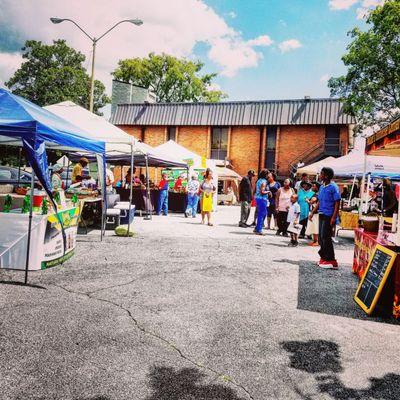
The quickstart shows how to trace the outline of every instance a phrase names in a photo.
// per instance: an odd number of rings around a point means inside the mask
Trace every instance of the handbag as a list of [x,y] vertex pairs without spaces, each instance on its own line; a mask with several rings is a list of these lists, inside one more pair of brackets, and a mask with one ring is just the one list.
[[299,235],[302,229],[302,225],[298,224],[293,223],[295,222],[290,222],[289,226],[287,230],[288,232]]

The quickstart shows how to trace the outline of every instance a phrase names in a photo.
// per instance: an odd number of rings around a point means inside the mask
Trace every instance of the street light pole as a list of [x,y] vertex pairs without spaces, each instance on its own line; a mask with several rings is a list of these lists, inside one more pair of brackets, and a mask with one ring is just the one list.
[[98,41],[108,34],[111,31],[119,25],[125,22],[129,22],[137,26],[143,25],[143,21],[139,19],[132,19],[122,20],[117,23],[110,28],[97,38],[91,36],[79,25],[74,21],[70,19],[64,18],[66,19],[53,17],[49,20],[54,24],[58,24],[66,21],[70,22],[76,26],[80,30],[91,40],[92,44],[92,58],[91,71],[90,82],[89,105],[89,110],[93,113],[94,103],[94,80],[95,60],[96,46]]
[[96,45],[97,41],[95,40],[93,40],[92,49],[92,63],[91,68],[90,87],[89,106],[90,113],[91,112],[93,112],[94,104],[94,77],[95,59]]

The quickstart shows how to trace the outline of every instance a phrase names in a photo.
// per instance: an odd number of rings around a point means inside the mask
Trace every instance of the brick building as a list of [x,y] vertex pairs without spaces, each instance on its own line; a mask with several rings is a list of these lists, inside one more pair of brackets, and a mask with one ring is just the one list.
[[259,170],[263,168],[274,169],[281,178],[291,173],[299,162],[307,164],[318,160],[326,156],[340,156],[346,154],[352,143],[352,126],[355,122],[353,118],[343,112],[342,104],[337,99],[306,99],[298,100],[248,101],[213,103],[195,103],[119,104],[111,120],[115,125],[153,147],[172,139],[201,156],[221,160],[228,160],[236,171],[243,175],[250,169]]

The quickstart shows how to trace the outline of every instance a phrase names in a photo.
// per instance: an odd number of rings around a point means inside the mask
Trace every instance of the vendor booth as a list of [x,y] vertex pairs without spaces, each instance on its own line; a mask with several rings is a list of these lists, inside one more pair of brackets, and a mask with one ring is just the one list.
[[[94,114],[70,101],[44,107],[50,111],[89,132],[90,137],[96,140],[104,140],[106,148],[106,159],[109,164],[120,166],[122,171],[122,166],[130,166],[131,170],[135,167],[145,167],[147,181],[140,185],[130,185],[125,182],[115,188],[117,199],[114,194],[109,196],[109,206],[107,210],[109,217],[106,221],[116,219],[128,225],[128,235],[134,211],[143,212],[150,216],[155,207],[158,192],[150,188],[148,167],[154,167],[158,168],[173,167],[187,168],[186,163],[179,160],[175,157],[166,156],[157,151],[152,147],[138,140],[112,124],[102,117]],[[77,152],[71,155],[72,160],[77,160],[83,155],[89,159],[93,159],[92,155],[81,152]],[[124,216],[126,213],[126,221]]]
[[[100,189],[104,194],[105,176],[105,142],[89,138],[87,132],[44,109],[18,96],[12,94],[6,90],[0,89],[0,145],[22,146],[32,170],[29,192],[24,196],[22,209],[14,207],[13,193],[9,193],[0,216],[0,268],[25,269],[25,283],[27,282],[28,270],[42,269],[61,263],[72,256],[75,246],[76,229],[80,211],[76,201],[67,202],[63,190],[53,190],[47,162],[46,149],[55,149],[69,152],[81,150],[95,154],[98,164]],[[34,189],[39,183],[44,190],[40,191]]]

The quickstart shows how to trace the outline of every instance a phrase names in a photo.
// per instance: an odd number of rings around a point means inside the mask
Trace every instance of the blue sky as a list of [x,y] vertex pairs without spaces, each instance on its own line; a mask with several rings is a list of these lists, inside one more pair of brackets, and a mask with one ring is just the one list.
[[91,45],[85,36],[68,22],[53,26],[48,19],[53,16],[74,19],[93,35],[98,36],[117,21],[138,16],[145,22],[140,28],[124,23],[102,40],[97,47],[96,77],[102,81],[110,93],[112,78],[110,74],[120,59],[145,56],[150,52],[171,54],[180,57],[197,58],[204,62],[206,70],[219,73],[216,84],[234,100],[300,98],[306,95],[314,97],[328,97],[329,93],[326,82],[329,77],[343,74],[345,70],[341,60],[349,40],[346,33],[356,26],[364,27],[366,23],[359,17],[384,0],[128,0],[113,0],[111,8],[109,2],[101,0],[17,0],[0,0],[0,87],[22,63],[19,49],[26,39],[34,39],[49,43],[54,39],[66,39],[68,44],[84,53],[87,58],[85,65],[90,65]]
[[[258,67],[239,71],[235,79],[219,77],[217,81],[229,94],[230,99],[263,99],[298,98],[307,95],[314,97],[325,97],[330,95],[325,78],[340,75],[346,72],[340,57],[345,53],[349,39],[346,33],[356,25],[363,26],[363,22],[357,19],[355,7],[351,7],[347,10],[331,10],[327,1],[321,0],[207,0],[208,4],[220,14],[230,19],[230,25],[242,32],[245,39],[259,35],[268,34],[275,44],[262,49],[263,58],[259,63]],[[294,37],[301,42],[302,47],[286,53],[281,53],[276,44]],[[204,60],[205,46],[199,46],[197,50]],[[211,69],[218,67],[212,63],[207,63],[207,67]]]

